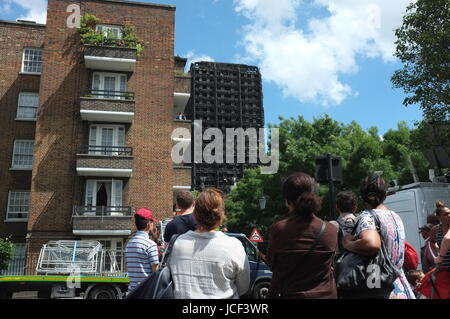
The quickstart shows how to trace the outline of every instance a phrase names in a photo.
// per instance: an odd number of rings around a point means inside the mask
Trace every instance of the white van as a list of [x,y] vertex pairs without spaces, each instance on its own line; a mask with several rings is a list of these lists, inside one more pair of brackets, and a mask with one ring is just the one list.
[[435,213],[436,208],[435,203],[441,201],[448,205],[450,204],[450,183],[416,183],[408,185],[393,187],[388,190],[388,195],[384,204],[399,215],[404,223],[406,235],[406,239],[415,249],[420,256],[420,248],[424,245],[424,241],[422,237],[419,233],[419,227],[426,225],[427,216]]

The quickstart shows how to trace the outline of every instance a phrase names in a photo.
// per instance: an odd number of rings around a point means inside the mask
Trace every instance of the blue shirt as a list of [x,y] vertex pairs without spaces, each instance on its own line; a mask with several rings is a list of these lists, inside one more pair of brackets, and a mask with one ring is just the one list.
[[157,243],[149,239],[149,234],[142,231],[138,231],[133,238],[128,241],[125,251],[125,255],[128,271],[128,276],[130,280],[128,291],[132,291],[136,287],[151,274],[152,271],[151,266],[159,263]]

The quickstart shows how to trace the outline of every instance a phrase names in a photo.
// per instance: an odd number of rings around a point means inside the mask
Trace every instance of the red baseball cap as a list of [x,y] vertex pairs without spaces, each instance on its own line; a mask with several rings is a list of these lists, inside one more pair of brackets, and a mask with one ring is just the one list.
[[142,209],[137,210],[135,214],[135,216],[139,216],[147,220],[151,220],[155,222],[159,222],[158,221],[157,219],[153,217],[153,212],[145,208],[140,208]]

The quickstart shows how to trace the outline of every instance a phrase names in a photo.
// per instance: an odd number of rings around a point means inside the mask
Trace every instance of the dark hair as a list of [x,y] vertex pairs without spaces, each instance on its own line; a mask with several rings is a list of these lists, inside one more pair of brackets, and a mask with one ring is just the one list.
[[337,194],[336,203],[337,207],[340,212],[345,213],[349,212],[352,213],[356,210],[358,201],[357,196],[354,192],[350,191],[342,191],[344,192],[340,192]]
[[199,226],[209,231],[212,230],[221,224],[225,219],[225,208],[223,196],[222,192],[216,189],[212,188],[208,188],[201,192],[196,201],[194,210],[193,214],[198,226]]
[[293,213],[304,217],[307,219],[311,219],[313,215],[319,211],[321,207],[321,200],[319,196],[315,194],[316,188],[316,182],[312,177],[302,172],[298,172],[289,176],[284,182],[282,188],[282,192],[285,200],[294,205],[294,209]]
[[189,191],[180,191],[176,196],[176,203],[178,206],[180,208],[184,210],[190,208],[194,202],[194,199],[192,195]]
[[386,192],[386,188],[385,183],[382,177],[376,174],[371,174],[363,179],[360,186],[360,190],[363,201],[368,204],[374,208],[378,206],[383,203],[386,198],[387,193]]
[[418,280],[420,281],[422,276],[424,275],[423,271],[421,270],[409,270],[406,276],[409,283],[414,287],[415,287],[417,283],[415,282]]
[[438,225],[440,222],[439,218],[435,215],[428,215],[427,218],[427,223],[429,224]]
[[136,215],[135,216],[135,224],[138,231],[144,231],[148,224],[151,220],[143,218],[143,217]]
[[446,208],[447,210],[447,208],[443,202],[439,201],[437,202],[436,203],[436,210],[435,212],[436,216],[440,216],[444,211]]

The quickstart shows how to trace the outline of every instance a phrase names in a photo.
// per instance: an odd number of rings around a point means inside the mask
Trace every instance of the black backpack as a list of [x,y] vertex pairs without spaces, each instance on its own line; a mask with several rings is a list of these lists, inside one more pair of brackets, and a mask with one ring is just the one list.
[[126,299],[174,299],[174,288],[172,276],[170,269],[168,265],[170,259],[170,255],[175,241],[179,235],[174,235],[172,237],[161,264],[161,267],[158,271],[151,273],[149,277],[148,277],[126,296]]

